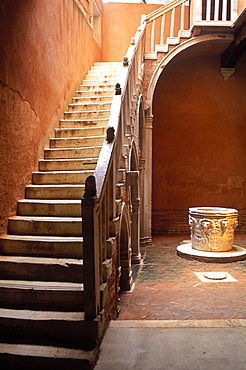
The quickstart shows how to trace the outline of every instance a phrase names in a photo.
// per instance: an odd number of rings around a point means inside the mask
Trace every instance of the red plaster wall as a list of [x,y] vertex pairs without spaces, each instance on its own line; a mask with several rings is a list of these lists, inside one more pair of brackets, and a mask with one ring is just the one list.
[[182,53],[165,68],[160,77],[156,88],[153,103],[153,112],[154,116],[153,127],[153,233],[168,233],[172,227],[172,219],[175,220],[177,214],[182,215],[176,230],[171,232],[186,231],[181,226],[188,225],[187,218],[188,208],[194,206],[211,206],[232,207],[240,210],[241,220],[245,225],[246,191],[246,108],[245,100],[246,94],[246,56],[242,57],[238,63],[234,74],[226,82],[220,74],[220,54],[223,49],[222,44],[213,43],[190,48],[190,50]]
[[102,55],[103,61],[122,61],[130,45],[131,38],[135,35],[137,29],[141,22],[141,15],[150,13],[162,5],[152,4],[128,3],[105,3],[103,7],[102,37]]
[[[94,61],[101,61],[101,50],[93,38],[92,30],[74,0],[67,1],[61,0],[50,1],[44,0],[6,0],[0,2],[0,145],[0,234],[6,231],[7,218],[15,213],[16,200],[23,197],[25,185],[30,181],[31,172],[37,168],[38,159],[43,155],[43,147],[48,144],[48,139],[53,133],[53,127],[57,125],[75,90]],[[86,12],[90,6],[86,0],[81,0]],[[101,7],[101,0],[97,2]]]
[[246,0],[238,0],[238,14],[240,14],[246,6]]

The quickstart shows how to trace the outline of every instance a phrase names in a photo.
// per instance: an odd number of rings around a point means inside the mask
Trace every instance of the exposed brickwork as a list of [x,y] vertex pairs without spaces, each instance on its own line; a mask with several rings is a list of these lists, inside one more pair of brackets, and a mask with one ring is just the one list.
[[188,222],[188,210],[170,210],[163,209],[159,210],[152,210],[152,231],[153,235],[178,234],[185,233],[189,233],[190,230]]
[[[180,210],[176,209],[172,210],[164,209],[152,210],[152,231],[153,235],[181,234],[190,232],[188,221],[188,210]],[[238,210],[238,219],[239,223],[234,233],[246,233],[246,210]]]

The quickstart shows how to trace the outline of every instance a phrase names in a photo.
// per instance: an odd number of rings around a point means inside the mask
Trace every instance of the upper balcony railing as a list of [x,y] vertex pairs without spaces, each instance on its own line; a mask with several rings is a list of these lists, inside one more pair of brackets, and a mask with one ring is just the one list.
[[190,14],[191,24],[198,22],[232,22],[237,18],[238,2],[237,0],[191,0],[190,3]]
[[238,16],[238,4],[237,0],[174,0],[160,8],[145,16],[143,16],[143,20],[146,24],[146,53],[152,53],[158,51],[167,51],[166,44],[170,41],[175,45],[175,38],[189,37],[189,33],[197,34],[196,29],[202,27],[204,32],[206,32],[206,27],[210,32],[212,27],[223,28],[224,31],[227,27],[229,29]]

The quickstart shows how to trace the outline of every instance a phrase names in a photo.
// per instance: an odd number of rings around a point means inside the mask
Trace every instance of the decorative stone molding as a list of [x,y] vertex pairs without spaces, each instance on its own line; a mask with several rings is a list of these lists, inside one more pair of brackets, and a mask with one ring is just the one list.
[[227,81],[235,71],[235,68],[220,68],[220,71],[222,75],[223,76],[225,81]]
[[192,248],[198,250],[202,251],[217,252],[224,252],[229,251],[233,249],[234,235],[234,231],[239,222],[237,221],[238,215],[238,211],[234,209],[225,208],[209,207],[199,207],[195,208],[189,208],[189,223],[191,232],[191,236]]

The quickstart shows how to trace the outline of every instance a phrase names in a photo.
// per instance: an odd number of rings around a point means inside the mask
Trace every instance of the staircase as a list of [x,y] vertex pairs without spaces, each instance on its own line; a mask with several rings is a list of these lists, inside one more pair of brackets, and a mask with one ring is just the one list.
[[50,147],[44,150],[44,159],[39,160],[39,171],[32,174],[32,184],[26,187],[26,198],[18,202],[17,215],[8,219],[8,234],[0,236],[0,362],[3,369],[42,369],[46,366],[50,369],[92,369],[97,357],[99,336],[102,324],[97,316],[93,322],[84,321],[83,273],[83,247],[81,212],[81,199],[83,195],[85,179],[94,172],[108,123],[112,98],[121,63],[96,63],[86,77],[64,116],[55,132],[55,137],[50,139]]

